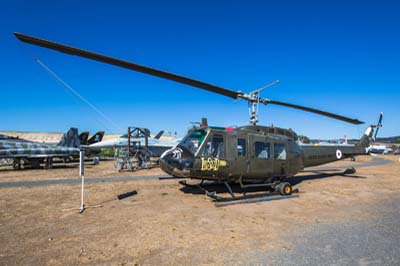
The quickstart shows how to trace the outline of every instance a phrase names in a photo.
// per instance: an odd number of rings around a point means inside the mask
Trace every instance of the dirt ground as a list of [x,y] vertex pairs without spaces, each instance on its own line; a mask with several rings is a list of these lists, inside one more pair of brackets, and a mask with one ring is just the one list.
[[[80,215],[78,211],[80,204],[80,185],[56,185],[21,187],[2,187],[1,183],[12,182],[78,178],[76,165],[61,169],[43,170],[25,170],[17,171],[0,169],[0,259],[0,265],[225,265],[234,261],[240,266],[245,257],[255,251],[264,253],[274,250],[284,250],[288,247],[281,235],[290,231],[301,232],[302,228],[324,221],[336,222],[366,220],[372,215],[370,206],[396,196],[400,188],[400,156],[384,156],[392,163],[384,165],[360,168],[355,175],[346,176],[335,173],[323,174],[319,172],[303,173],[290,181],[300,190],[297,198],[265,202],[218,207],[208,198],[197,191],[183,190],[176,180],[147,179],[118,182],[102,182],[86,184],[86,206],[101,205],[101,207],[87,209]],[[103,162],[99,165],[86,167],[86,178],[129,176],[162,175],[161,170],[157,169],[119,173],[112,169],[112,162]],[[373,160],[372,156],[360,156],[356,162],[342,161],[327,166],[332,167],[361,164]],[[134,190],[139,194],[118,201],[115,196]]]

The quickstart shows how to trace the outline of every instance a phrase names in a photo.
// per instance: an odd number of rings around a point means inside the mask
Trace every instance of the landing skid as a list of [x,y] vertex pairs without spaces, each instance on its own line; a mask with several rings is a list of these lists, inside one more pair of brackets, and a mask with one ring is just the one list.
[[[273,192],[269,191],[260,193],[254,192],[248,192],[244,191],[240,192],[244,195],[236,196],[228,182],[223,182],[229,193],[231,197],[225,197],[217,195],[216,191],[209,192],[205,187],[213,186],[221,184],[220,182],[214,182],[204,183],[204,179],[198,184],[188,184],[185,179],[179,182],[180,184],[187,187],[196,188],[200,189],[202,191],[215,202],[227,202],[244,201],[242,203],[246,203],[262,201],[276,200],[285,198],[296,197],[291,195],[294,193],[298,193],[298,188],[293,191],[289,183],[284,182],[282,183],[278,182],[272,183],[258,184],[252,187],[260,187],[262,186],[270,188],[275,188]],[[241,188],[244,189],[251,186],[244,186],[240,181]],[[277,197],[272,197],[272,196],[282,195]]]
[[272,196],[257,198],[252,199],[248,198],[243,200],[234,201],[216,202],[215,205],[217,207],[221,207],[238,204],[253,203],[278,200],[293,198],[298,197],[298,195],[292,195],[294,194],[290,195],[284,196],[279,195],[281,196],[270,197]]

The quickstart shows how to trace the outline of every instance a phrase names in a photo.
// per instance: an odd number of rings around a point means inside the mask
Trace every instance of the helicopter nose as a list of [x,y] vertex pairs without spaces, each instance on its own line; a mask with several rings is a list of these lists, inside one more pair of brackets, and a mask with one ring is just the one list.
[[179,145],[165,152],[160,159],[160,165],[161,169],[172,176],[186,178],[190,176],[190,170],[193,168],[194,156],[189,150],[182,146]]

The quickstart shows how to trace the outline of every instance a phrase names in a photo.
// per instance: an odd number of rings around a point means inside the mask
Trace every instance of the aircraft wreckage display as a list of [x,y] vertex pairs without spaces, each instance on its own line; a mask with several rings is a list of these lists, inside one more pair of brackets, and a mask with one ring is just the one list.
[[65,162],[71,161],[71,159],[79,157],[79,153],[81,149],[84,149],[91,145],[101,141],[104,135],[104,131],[99,131],[89,138],[89,132],[85,131],[78,135],[78,128],[70,128],[62,137],[58,143],[53,143],[37,142],[4,135],[0,135],[0,159],[12,160],[12,165],[14,169],[20,169],[29,166],[30,168],[37,169],[41,167],[41,164],[44,164],[44,168],[47,169],[52,167],[54,158],[61,159]]

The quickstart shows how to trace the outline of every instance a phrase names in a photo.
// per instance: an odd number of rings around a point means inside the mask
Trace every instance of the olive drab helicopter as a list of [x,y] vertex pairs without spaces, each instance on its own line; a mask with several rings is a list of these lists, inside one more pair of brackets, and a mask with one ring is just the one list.
[[[249,125],[238,127],[217,127],[209,126],[205,122],[199,127],[192,128],[179,144],[163,153],[160,159],[160,165],[163,171],[175,177],[198,179],[202,181],[215,181],[225,184],[232,197],[234,197],[229,183],[239,183],[241,188],[256,187],[265,187],[271,190],[279,191],[283,196],[292,194],[292,187],[286,179],[295,175],[306,167],[319,165],[358,155],[365,154],[374,130],[374,125],[369,126],[367,130],[357,144],[303,144],[299,142],[297,134],[290,129],[258,125],[258,110],[259,104],[269,105],[270,104],[283,106],[301,110],[321,115],[356,125],[365,123],[358,120],[311,108],[260,97],[263,90],[278,83],[277,81],[257,90],[248,93],[230,90],[193,79],[119,59],[18,33],[14,33],[17,38],[24,42],[65,53],[79,56],[143,73],[188,85],[219,94],[237,100],[247,100],[250,116]],[[223,199],[213,194],[208,194],[218,200]],[[382,118],[382,113],[378,124],[380,125]],[[350,172],[355,173],[354,167]]]

